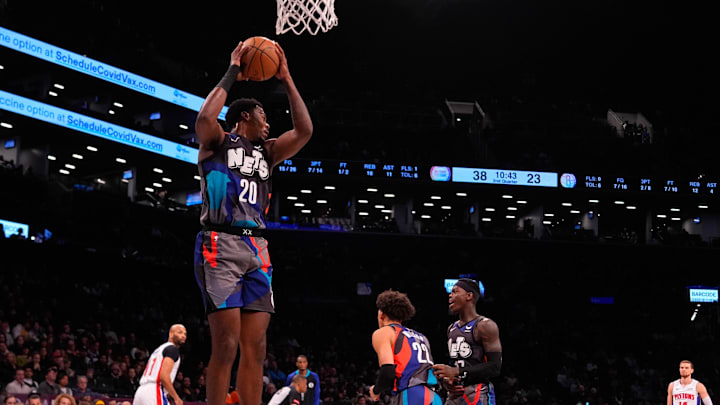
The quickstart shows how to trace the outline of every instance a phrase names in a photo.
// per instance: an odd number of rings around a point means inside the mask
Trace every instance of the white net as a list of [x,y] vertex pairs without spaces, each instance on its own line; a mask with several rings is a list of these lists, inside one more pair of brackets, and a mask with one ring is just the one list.
[[277,11],[278,17],[276,23],[276,34],[279,35],[291,31],[297,35],[305,31],[309,32],[311,35],[315,35],[320,30],[326,32],[339,23],[334,11],[334,0],[277,0]]

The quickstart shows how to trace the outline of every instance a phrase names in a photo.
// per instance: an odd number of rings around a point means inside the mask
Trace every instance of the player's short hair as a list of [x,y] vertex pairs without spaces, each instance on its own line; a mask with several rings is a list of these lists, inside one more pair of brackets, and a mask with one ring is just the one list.
[[240,119],[242,112],[246,112],[250,113],[254,108],[259,107],[263,107],[261,103],[257,100],[253,98],[241,98],[232,102],[228,108],[225,118],[226,123],[228,126],[228,130],[232,130],[237,123]]
[[473,293],[473,300],[476,305],[479,300],[484,297],[483,296],[480,290],[478,281],[468,278],[461,278],[454,284],[457,286],[468,292]]
[[398,291],[388,290],[378,295],[376,302],[376,307],[392,320],[404,322],[412,318],[415,314],[415,309],[406,294]]
[[296,383],[296,384],[307,380],[306,377],[299,374],[295,374],[291,380],[292,383]]
[[296,357],[296,361],[302,358],[306,360],[307,362],[308,360],[308,359],[306,355],[301,354]]
[[690,364],[690,367],[694,369],[694,365],[692,361],[688,360],[683,360],[678,364],[686,363]]

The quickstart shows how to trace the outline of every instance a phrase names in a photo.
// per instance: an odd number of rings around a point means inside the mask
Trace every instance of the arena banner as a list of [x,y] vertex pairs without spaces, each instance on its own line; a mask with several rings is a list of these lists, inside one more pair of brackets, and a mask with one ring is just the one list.
[[56,125],[147,151],[190,163],[197,164],[198,149],[190,147],[114,124],[40,102],[0,90],[0,109],[15,113]]
[[[147,78],[47,43],[10,30],[0,26],[0,45],[23,53],[79,72],[145,94],[198,112],[205,98],[200,97]],[[224,120],[227,107],[223,107],[219,117]]]

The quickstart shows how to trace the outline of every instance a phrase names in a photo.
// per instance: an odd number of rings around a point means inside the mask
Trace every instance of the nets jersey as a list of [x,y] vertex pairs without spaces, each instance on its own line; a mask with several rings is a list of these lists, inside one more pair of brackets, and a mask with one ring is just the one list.
[[673,384],[672,396],[673,400],[672,405],[695,405],[699,403],[699,395],[697,391],[697,387],[698,381],[694,379],[691,380],[690,384],[686,385],[682,385],[679,378],[678,380],[674,381]]
[[432,370],[433,361],[428,340],[424,335],[418,332],[400,325],[394,324],[390,326],[395,330],[395,337],[393,345],[394,361],[396,368],[396,377],[393,394],[417,385],[436,385],[437,381]]
[[245,137],[226,132],[224,139],[211,156],[198,163],[203,199],[200,221],[202,225],[212,225],[265,228],[265,217],[268,207],[271,189],[271,168],[266,149],[262,144],[253,144]]
[[147,364],[139,383],[140,385],[149,384],[154,384],[159,383],[159,374],[166,357],[172,358],[175,362],[170,374],[171,382],[174,382],[177,373],[180,365],[179,351],[176,346],[174,346],[172,342],[167,342],[155,349],[155,350],[148,359]]
[[473,330],[476,324],[487,318],[480,316],[462,326],[459,320],[448,327],[448,347],[449,355],[455,366],[462,367],[472,366],[486,362],[484,349],[481,343],[475,341],[473,334]]

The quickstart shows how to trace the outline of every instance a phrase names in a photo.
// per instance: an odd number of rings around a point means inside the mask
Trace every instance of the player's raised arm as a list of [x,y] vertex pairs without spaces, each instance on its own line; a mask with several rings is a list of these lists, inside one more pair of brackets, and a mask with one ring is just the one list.
[[195,125],[195,130],[198,136],[198,142],[200,145],[200,152],[199,161],[211,154],[216,145],[220,143],[224,136],[224,130],[221,125],[216,121],[226,101],[230,89],[236,81],[244,80],[241,67],[241,60],[244,53],[247,52],[247,48],[243,46],[243,42],[240,42],[231,54],[230,66],[224,76],[216,86],[209,94],[200,108]]
[[291,116],[294,128],[286,132],[276,139],[267,141],[266,146],[272,160],[272,166],[295,155],[309,140],[313,131],[313,125],[307,108],[294,83],[290,74],[285,54],[280,45],[276,43],[277,50],[280,57],[278,72],[275,77],[282,82],[286,90],[290,106]]

